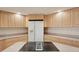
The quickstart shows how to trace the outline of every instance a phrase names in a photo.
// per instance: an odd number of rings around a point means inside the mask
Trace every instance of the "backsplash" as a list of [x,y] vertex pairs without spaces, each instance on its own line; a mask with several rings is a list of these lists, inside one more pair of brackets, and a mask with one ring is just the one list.
[[77,27],[73,27],[69,28],[48,28],[46,31],[46,33],[54,34],[52,33],[60,34],[73,35],[79,35],[79,28]]
[[7,35],[18,34],[27,33],[27,28],[21,28],[17,27],[19,28],[14,27],[10,28],[12,27],[0,27],[0,36]]

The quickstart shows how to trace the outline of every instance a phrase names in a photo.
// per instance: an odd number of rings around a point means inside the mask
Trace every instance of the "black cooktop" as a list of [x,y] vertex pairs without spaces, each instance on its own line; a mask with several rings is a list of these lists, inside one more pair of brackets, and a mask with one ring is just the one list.
[[37,52],[50,51],[59,51],[59,49],[57,49],[57,47],[51,42],[43,42],[43,50],[42,51],[40,50],[36,51],[35,49],[36,45],[35,46],[36,42],[30,42],[26,44],[19,50],[23,52],[24,51],[25,52],[26,50],[26,52],[30,51]]

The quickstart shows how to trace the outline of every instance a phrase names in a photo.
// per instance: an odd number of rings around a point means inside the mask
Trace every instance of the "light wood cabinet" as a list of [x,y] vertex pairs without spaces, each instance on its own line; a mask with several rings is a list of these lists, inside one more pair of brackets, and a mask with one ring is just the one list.
[[17,42],[26,42],[27,44],[27,35],[25,35],[18,37],[8,38],[1,40],[0,41],[0,51],[2,51],[7,48],[13,44]]
[[57,13],[53,15],[53,23],[52,27],[62,27],[62,18],[61,14],[58,13],[57,15]]
[[12,13],[4,11],[0,11],[0,27],[25,27],[26,25],[26,21],[25,16],[21,15],[19,15]]
[[53,23],[52,19],[53,21],[52,16],[51,14],[49,15],[45,15],[44,17],[44,21],[45,27],[52,27],[53,24],[52,21]]
[[79,8],[74,8],[60,12],[49,15],[45,16],[45,27],[79,27]]
[[25,24],[27,25],[24,26],[28,27],[28,24],[29,18],[30,17],[26,16]]
[[59,14],[49,14],[51,15],[46,15],[45,18],[45,27],[62,27],[62,16]]
[[62,18],[63,20],[62,19],[63,27],[71,27],[71,11],[69,10],[67,10],[63,12]]
[[47,15],[45,15],[44,18],[44,27],[48,27],[48,20],[47,22],[48,18],[47,20]]
[[54,14],[53,17],[53,27],[57,27],[58,26],[57,17],[56,19],[56,14]]
[[52,27],[53,23],[53,17],[50,13],[50,15],[48,15],[47,20],[48,24],[48,27]]
[[79,8],[73,8],[71,11],[71,17],[72,23],[72,27],[79,27]]
[[4,48],[5,50],[5,45],[4,44],[6,43],[2,42],[5,40],[0,40],[0,50],[1,52]]
[[43,19],[44,21],[44,27],[79,27],[79,8],[74,8],[60,12],[52,14],[47,15],[37,14],[31,14],[27,16],[20,15],[16,15],[16,14],[4,11],[0,11],[0,27],[28,27],[28,22],[30,18],[31,20],[34,19],[32,20],[36,19],[34,20]]
[[7,14],[3,12],[1,12],[0,15],[0,24],[1,22],[0,26],[3,27],[3,26],[6,27],[8,26],[8,23]]

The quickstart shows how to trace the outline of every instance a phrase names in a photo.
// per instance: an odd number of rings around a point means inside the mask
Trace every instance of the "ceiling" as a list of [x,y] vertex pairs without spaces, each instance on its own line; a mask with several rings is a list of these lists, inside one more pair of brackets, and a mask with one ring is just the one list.
[[16,13],[20,12],[22,15],[35,14],[49,14],[54,13],[58,11],[61,11],[72,8],[70,7],[0,7],[0,10],[2,10],[10,12]]

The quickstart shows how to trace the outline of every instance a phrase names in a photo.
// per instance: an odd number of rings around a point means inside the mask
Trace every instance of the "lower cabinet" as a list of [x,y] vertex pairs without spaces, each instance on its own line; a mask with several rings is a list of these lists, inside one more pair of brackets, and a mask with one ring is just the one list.
[[68,45],[72,46],[77,47],[79,48],[79,41],[78,40],[74,38],[75,39],[71,38],[72,39],[68,38],[64,38],[66,37],[62,38],[62,36],[57,36],[49,35],[45,35],[44,39],[46,39],[43,41],[50,42],[55,42]]
[[0,50],[1,52],[4,48],[5,46],[4,43],[5,45],[4,41],[5,40],[0,40]]
[[5,39],[1,40],[0,41],[0,51],[2,51],[7,48],[13,44],[17,42],[26,42],[27,44],[27,36],[26,35],[24,36],[18,37]]

